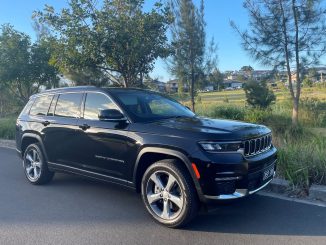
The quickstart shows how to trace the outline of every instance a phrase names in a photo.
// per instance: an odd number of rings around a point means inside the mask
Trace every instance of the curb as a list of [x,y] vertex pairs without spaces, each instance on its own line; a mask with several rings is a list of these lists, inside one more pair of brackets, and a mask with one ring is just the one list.
[[314,199],[326,202],[326,186],[320,185],[314,185],[314,184],[310,187],[309,192],[309,197],[310,197]]
[[276,193],[284,193],[290,188],[290,184],[287,180],[279,178],[274,178],[265,189],[266,190]]
[[[278,178],[274,178],[270,183],[265,189],[265,193],[274,193],[278,195],[288,196],[287,195],[287,190],[288,192],[291,188],[290,182],[284,179]],[[326,202],[326,185],[317,185],[313,184],[309,189],[309,195],[305,198],[300,199],[300,200],[304,200],[308,202],[312,202],[317,201],[318,203],[321,202]],[[300,198],[295,198],[298,199]]]
[[16,144],[15,140],[10,140],[0,139],[0,147],[3,147],[12,149],[16,149]]

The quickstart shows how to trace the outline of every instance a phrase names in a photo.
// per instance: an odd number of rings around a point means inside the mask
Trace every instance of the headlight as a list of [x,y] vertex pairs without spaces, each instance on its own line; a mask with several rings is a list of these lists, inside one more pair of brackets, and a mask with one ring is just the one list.
[[210,142],[199,142],[200,146],[205,150],[209,152],[236,152],[240,149],[243,148],[241,142],[214,142],[208,141]]

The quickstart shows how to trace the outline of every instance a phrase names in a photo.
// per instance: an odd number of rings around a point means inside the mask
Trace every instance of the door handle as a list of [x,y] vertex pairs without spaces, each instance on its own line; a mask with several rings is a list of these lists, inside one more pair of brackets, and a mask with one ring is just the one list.
[[44,126],[48,126],[50,123],[50,122],[46,120],[47,121],[43,121],[42,123]]
[[78,127],[85,131],[86,130],[90,128],[91,127],[87,124],[82,124],[84,125],[81,125]]

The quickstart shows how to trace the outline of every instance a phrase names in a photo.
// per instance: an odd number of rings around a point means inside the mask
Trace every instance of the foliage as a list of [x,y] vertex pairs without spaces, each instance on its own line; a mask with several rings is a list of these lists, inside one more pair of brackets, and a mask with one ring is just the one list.
[[0,118],[0,139],[14,139],[15,137],[15,131],[16,133],[15,124],[15,119],[13,118]]
[[[57,40],[56,50],[53,60],[56,66],[66,73],[73,71],[81,71],[83,74],[92,72],[100,76],[101,84],[104,76],[113,81],[127,87],[139,85],[144,75],[148,74],[153,68],[155,60],[159,57],[165,57],[170,54],[170,50],[167,41],[166,31],[170,22],[168,9],[164,7],[160,3],[156,3],[154,8],[148,12],[143,11],[144,0],[135,0],[131,1],[125,0],[105,0],[100,5],[94,0],[69,0],[69,8],[62,9],[60,13],[56,13],[53,7],[46,5],[43,12],[39,11],[34,14],[39,23],[43,23],[48,24]],[[98,81],[95,81],[96,86]]]
[[[204,10],[204,5],[203,0],[201,2],[200,9],[197,9],[192,0],[179,0],[181,1],[172,0],[170,3],[172,12],[174,16],[174,21],[171,28],[172,32],[172,46],[175,51],[170,61],[170,72],[181,81],[189,84],[191,100],[191,105],[193,112],[195,109],[195,82],[203,79],[204,75],[205,47],[205,37],[206,39],[205,31]],[[212,44],[212,49],[214,49],[214,44]]]
[[239,108],[231,106],[226,106],[228,107],[217,107],[213,110],[211,115],[208,116],[215,118],[220,118],[236,120],[242,120],[243,122],[244,118],[245,112],[243,108]]
[[219,91],[221,90],[223,83],[224,77],[223,73],[222,73],[217,69],[215,69],[209,74],[208,78],[208,82],[213,85],[216,90]]
[[[318,63],[321,56],[326,53],[326,44],[324,40],[326,36],[325,13],[325,9],[320,0],[268,0],[264,1],[252,0],[245,0],[244,4],[244,8],[248,10],[250,21],[250,30],[242,31],[231,21],[231,26],[236,30],[242,39],[242,43],[245,50],[255,59],[263,64],[276,67],[285,68],[288,76],[289,88],[293,103],[292,118],[293,125],[298,125],[298,117],[299,103],[301,91],[302,76],[305,66]],[[295,85],[292,79],[292,74],[296,72]]]
[[244,85],[244,88],[248,104],[254,107],[265,108],[269,107],[276,99],[275,95],[274,95],[273,91],[268,89],[266,82],[262,82],[250,81]]
[[313,85],[313,81],[310,79],[312,78],[306,77],[304,78],[302,83],[304,87],[312,87]]
[[319,136],[312,136],[307,139],[307,133],[301,135],[298,139],[294,140],[285,147],[280,148],[278,157],[279,163],[279,174],[290,181],[294,186],[303,190],[307,191],[309,187],[312,183],[319,184],[326,184],[326,153],[324,150],[326,146],[326,138]]
[[50,56],[52,51],[50,42],[44,38],[35,43],[31,43],[31,38],[27,35],[14,29],[11,25],[4,25],[1,27],[0,42],[0,74],[1,88],[7,91],[11,96],[15,96],[21,105],[25,104],[31,95],[37,92],[41,86],[51,87],[55,87],[59,80],[57,76],[58,72],[53,66],[49,65]]

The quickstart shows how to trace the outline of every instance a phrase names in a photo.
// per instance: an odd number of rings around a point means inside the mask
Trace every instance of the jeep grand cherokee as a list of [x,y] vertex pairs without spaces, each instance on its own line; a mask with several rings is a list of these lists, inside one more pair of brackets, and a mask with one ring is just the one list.
[[142,199],[147,210],[155,220],[169,227],[179,227],[190,221],[195,215],[201,203],[210,201],[240,198],[256,192],[266,186],[273,178],[276,166],[276,149],[272,143],[271,131],[265,126],[227,120],[210,119],[197,116],[191,110],[174,100],[158,93],[139,89],[80,87],[71,87],[45,91],[32,96],[18,118],[16,128],[17,132],[16,136],[17,150],[23,161],[24,170],[27,178],[32,184],[44,184],[51,181],[56,171],[68,172],[114,183],[132,188],[141,193]]

